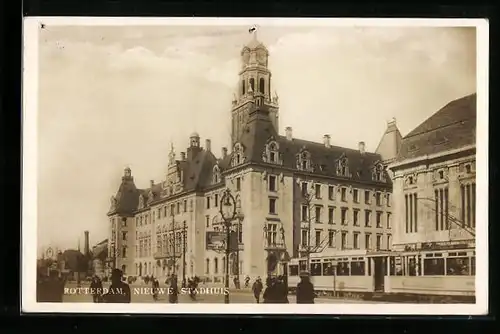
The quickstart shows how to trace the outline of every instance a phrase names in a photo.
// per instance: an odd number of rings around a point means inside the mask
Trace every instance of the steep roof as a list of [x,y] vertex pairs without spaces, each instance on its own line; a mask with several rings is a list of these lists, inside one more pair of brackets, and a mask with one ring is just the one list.
[[126,216],[130,215],[134,212],[137,207],[138,202],[140,193],[140,190],[136,188],[133,177],[131,176],[129,168],[125,168],[125,173],[116,195],[112,198],[112,202],[108,215],[114,214],[118,214]]
[[[356,180],[362,182],[374,182],[372,179],[372,169],[376,162],[381,162],[382,158],[379,154],[368,152],[361,152],[358,150],[332,145],[328,147],[324,143],[320,143],[294,138],[290,140],[285,136],[280,136],[274,127],[264,106],[260,107],[256,107],[251,111],[247,125],[239,141],[244,147],[245,162],[249,162],[263,164],[263,154],[268,143],[273,139],[279,146],[279,152],[283,167],[297,170],[297,155],[305,149],[309,152],[314,173],[318,175],[343,177],[337,174],[337,163],[340,158],[347,157],[349,170],[351,175],[350,180]],[[386,177],[385,183],[390,183],[390,178]]]
[[381,156],[384,162],[390,162],[397,158],[401,145],[402,139],[402,135],[397,127],[395,119],[389,122],[386,130],[379,143],[375,152]]
[[397,161],[401,161],[406,160],[459,148],[470,145],[476,144],[476,117],[477,113],[476,102],[476,93],[450,102],[418,126],[403,138],[400,151],[398,155]]

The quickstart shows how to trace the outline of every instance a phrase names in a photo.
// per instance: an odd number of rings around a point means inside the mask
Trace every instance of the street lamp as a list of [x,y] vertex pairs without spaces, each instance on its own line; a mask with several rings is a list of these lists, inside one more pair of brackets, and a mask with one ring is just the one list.
[[229,305],[229,293],[228,295],[229,287],[229,258],[231,250],[230,248],[231,246],[230,239],[232,222],[236,215],[236,202],[234,197],[231,193],[229,189],[226,189],[223,194],[220,201],[220,211],[224,224],[226,231],[226,247],[225,251],[226,255],[225,268],[225,303]]
[[237,230],[237,239],[236,260],[236,276],[238,284],[237,288],[239,289],[240,288],[239,283],[240,285],[240,268],[239,251],[240,241],[242,242],[242,240],[240,240],[240,235],[242,233],[241,228],[242,230],[242,222],[244,219],[244,215],[242,212],[241,207],[241,203],[240,199],[238,199],[237,204],[237,212],[236,217],[238,221]]

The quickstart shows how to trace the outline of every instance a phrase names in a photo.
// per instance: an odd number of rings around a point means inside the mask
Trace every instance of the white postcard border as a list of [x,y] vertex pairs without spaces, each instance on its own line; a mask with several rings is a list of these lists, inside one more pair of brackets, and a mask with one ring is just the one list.
[[[22,151],[23,180],[22,185],[22,257],[21,270],[22,312],[79,313],[120,313],[177,314],[190,313],[211,314],[215,313],[228,314],[387,314],[398,315],[412,314],[425,315],[472,315],[487,314],[488,310],[488,139],[488,99],[489,25],[487,20],[477,19],[334,19],[303,18],[297,19],[277,18],[120,18],[59,17],[30,17],[24,19],[23,62],[23,107],[22,126],[23,130]],[[480,222],[476,228],[476,239],[482,241],[476,243],[476,256],[482,260],[476,262],[476,304],[470,304],[284,304],[158,304],[150,303],[114,304],[74,303],[37,303],[36,298],[37,216],[37,120],[38,86],[38,36],[41,23],[50,26],[78,25],[85,26],[134,26],[177,25],[239,25],[247,27],[257,24],[272,26],[319,26],[396,27],[400,26],[431,27],[477,27],[477,141],[476,160],[477,170],[482,171],[476,175],[477,200],[476,221]]]

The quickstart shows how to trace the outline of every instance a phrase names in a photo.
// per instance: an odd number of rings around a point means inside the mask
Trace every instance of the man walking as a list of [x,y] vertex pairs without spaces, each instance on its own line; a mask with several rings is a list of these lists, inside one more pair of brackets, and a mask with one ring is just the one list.
[[263,285],[260,277],[257,277],[256,281],[253,283],[252,290],[253,291],[256,302],[256,303],[260,303],[260,295],[263,289]]

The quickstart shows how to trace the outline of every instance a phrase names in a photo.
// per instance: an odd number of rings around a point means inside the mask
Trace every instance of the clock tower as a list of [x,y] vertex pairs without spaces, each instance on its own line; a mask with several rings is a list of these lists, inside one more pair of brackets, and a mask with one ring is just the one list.
[[262,43],[257,40],[256,31],[254,31],[252,40],[248,44],[244,46],[241,52],[241,69],[239,73],[239,81],[238,92],[235,96],[232,106],[232,124],[231,137],[233,146],[238,141],[245,128],[248,118],[250,112],[254,106],[264,108],[269,111],[269,116],[274,127],[278,133],[278,99],[276,95],[272,96],[271,91],[271,73],[268,68],[268,61],[269,53],[266,47]]

